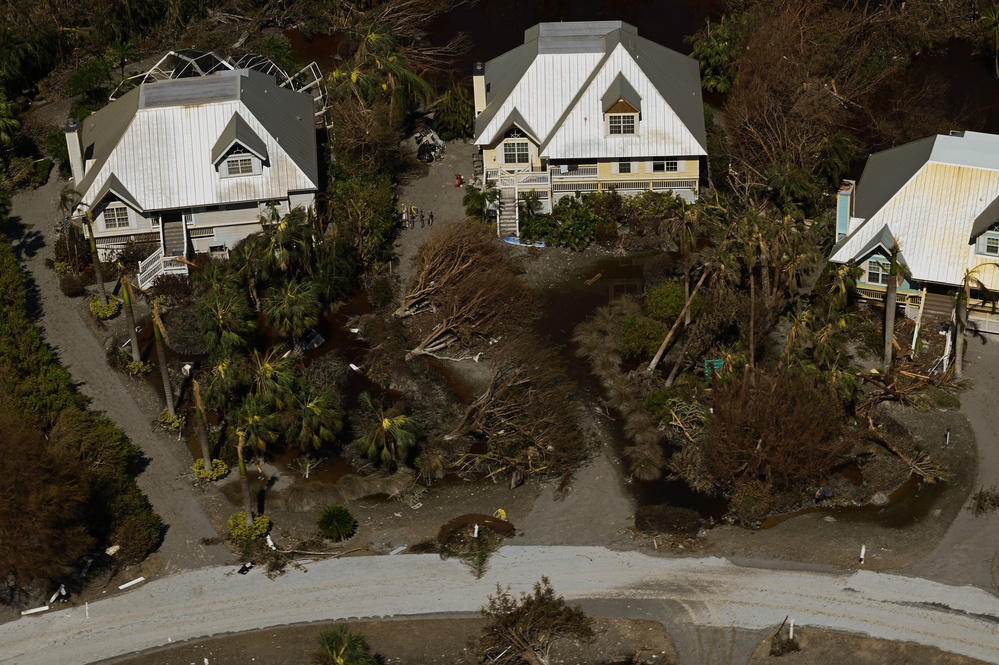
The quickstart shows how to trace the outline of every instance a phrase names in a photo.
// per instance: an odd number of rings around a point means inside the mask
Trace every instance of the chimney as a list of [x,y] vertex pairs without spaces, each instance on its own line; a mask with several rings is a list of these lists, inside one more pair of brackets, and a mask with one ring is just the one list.
[[836,241],[838,241],[849,233],[850,220],[853,215],[854,209],[854,203],[855,181],[851,180],[843,180],[838,192],[837,198]]
[[476,62],[473,68],[473,87],[475,114],[477,116],[483,111],[486,105],[486,85],[484,77],[484,63],[480,62]]
[[68,150],[68,154],[71,167],[74,184],[79,184],[84,176],[84,167],[83,154],[80,136],[79,120],[70,118],[66,124],[65,131]]

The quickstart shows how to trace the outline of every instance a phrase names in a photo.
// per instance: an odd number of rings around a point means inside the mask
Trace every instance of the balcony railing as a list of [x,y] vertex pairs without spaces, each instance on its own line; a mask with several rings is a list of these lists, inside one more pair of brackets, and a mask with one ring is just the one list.
[[[885,296],[885,288],[873,286],[857,286],[855,290],[858,296],[871,300],[883,301]],[[899,304],[918,307],[921,303],[922,298],[919,292],[909,292],[897,291],[896,296],[896,303]]]
[[560,180],[571,180],[581,178],[593,178],[599,176],[599,170],[597,166],[580,166],[573,169],[568,169],[563,171],[561,168],[550,168],[550,173],[553,181]]

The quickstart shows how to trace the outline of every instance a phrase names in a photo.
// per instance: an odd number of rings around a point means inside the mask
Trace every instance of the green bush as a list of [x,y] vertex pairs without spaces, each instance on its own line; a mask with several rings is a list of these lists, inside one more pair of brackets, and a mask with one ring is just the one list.
[[926,390],[927,397],[938,407],[948,409],[960,409],[961,403],[958,397],[947,391],[930,385]]
[[[645,303],[646,311],[651,317],[672,323],[682,310],[686,302],[684,287],[682,281],[666,281],[647,289],[645,296]],[[696,319],[701,300],[698,294],[691,306],[691,317]]]
[[121,300],[112,295],[108,297],[108,305],[101,304],[99,296],[95,296],[91,299],[89,307],[93,315],[99,320],[107,320],[117,315],[121,308]]
[[72,274],[60,276],[59,281],[60,290],[68,297],[73,298],[84,296],[86,291],[82,281],[79,276]]
[[230,471],[229,466],[223,461],[217,458],[212,460],[211,469],[206,471],[203,458],[197,458],[193,464],[193,471],[197,477],[204,480],[215,481],[225,477]]
[[151,365],[148,364],[140,360],[141,361],[129,361],[126,366],[127,371],[129,375],[137,377],[139,376],[143,376],[151,371]]
[[337,542],[348,539],[356,533],[357,521],[345,507],[338,505],[331,505],[324,509],[317,520],[317,524],[323,535]]
[[185,424],[186,420],[185,416],[178,414],[171,416],[168,411],[164,410],[157,418],[157,423],[161,426],[172,431],[178,431],[182,430]]
[[267,516],[262,514],[255,516],[252,526],[247,526],[245,522],[245,515],[243,511],[237,511],[231,515],[228,520],[229,534],[230,539],[241,544],[248,544],[266,535],[270,529],[272,524],[271,519]]

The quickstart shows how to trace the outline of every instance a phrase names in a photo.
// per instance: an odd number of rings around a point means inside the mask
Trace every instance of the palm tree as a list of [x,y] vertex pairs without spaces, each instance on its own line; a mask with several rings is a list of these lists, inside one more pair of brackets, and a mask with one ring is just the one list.
[[95,279],[98,287],[98,292],[101,304],[108,305],[108,299],[104,282],[103,277],[100,258],[93,229],[93,217],[92,212],[89,208],[84,216],[89,242]]
[[292,341],[301,337],[318,323],[323,307],[319,297],[319,290],[314,283],[297,280],[288,280],[280,285],[269,289],[263,301],[263,311],[268,324],[284,338]]
[[[684,294],[686,299],[690,299],[692,264],[701,230],[701,224],[702,208],[683,203],[680,214],[672,216],[668,225],[668,232],[677,248],[681,258],[684,282]],[[684,322],[688,327],[691,322],[691,311],[688,307]]]
[[286,408],[293,396],[292,391],[295,381],[295,360],[285,353],[284,349],[280,345],[263,352],[254,349],[249,358],[249,372],[251,387],[254,394],[264,400],[268,404],[279,410]]
[[884,337],[884,372],[888,372],[892,363],[894,336],[895,315],[897,307],[897,289],[901,280],[899,258],[900,250],[897,240],[893,240],[893,244],[889,251],[889,275],[886,287],[884,306],[885,310]]
[[334,397],[328,389],[316,388],[310,384],[303,388],[295,400],[296,410],[295,418],[287,432],[287,439],[303,449],[319,449],[323,444],[332,442],[344,423],[342,413],[336,409]]
[[412,417],[404,414],[398,404],[386,409],[380,404],[375,404],[368,393],[364,391],[359,398],[360,404],[370,421],[370,425],[360,438],[354,442],[361,452],[365,454],[372,463],[388,467],[399,460],[405,460],[410,447],[415,444],[419,429],[419,423]]
[[151,319],[154,335],[154,339],[155,347],[160,367],[160,371],[167,411],[171,418],[176,417],[171,380],[169,375],[168,364],[166,354],[165,331],[159,310],[159,302],[155,299],[152,304]]
[[209,439],[205,409],[202,399],[199,382],[193,379],[192,386],[195,404],[195,409],[197,424],[197,434],[202,452],[205,471],[210,471],[212,467],[211,447]]
[[377,656],[373,655],[365,637],[359,634],[351,633],[346,625],[341,625],[321,632],[318,637],[319,650],[312,659],[312,665],[376,665],[381,661]]
[[462,203],[465,207],[467,216],[472,217],[478,216],[484,221],[486,212],[490,206],[498,200],[500,195],[499,189],[490,183],[486,183],[481,188],[474,185],[469,185],[463,197]]
[[249,337],[256,327],[252,309],[247,301],[244,293],[233,287],[231,281],[215,282],[214,287],[206,288],[195,304],[206,347],[213,358],[229,356],[247,346]]
[[131,288],[130,281],[124,264],[119,263],[119,270],[123,305],[126,321],[128,327],[132,358],[133,362],[141,362],[141,353],[138,340],[133,307],[133,294]]
[[967,309],[973,287],[981,293],[983,302],[991,301],[994,309],[996,302],[994,293],[986,287],[980,276],[987,267],[999,268],[999,263],[993,262],[985,262],[970,270],[966,270],[960,287],[956,297],[955,318],[956,324],[955,357],[954,367],[955,371],[955,379],[963,379],[964,338],[968,325],[968,318]]
[[237,452],[244,512],[247,527],[253,525],[253,509],[244,452],[247,445],[260,452],[266,451],[266,445],[275,441],[277,429],[275,416],[269,405],[256,395],[250,394],[244,400],[233,418],[235,432],[237,436]]

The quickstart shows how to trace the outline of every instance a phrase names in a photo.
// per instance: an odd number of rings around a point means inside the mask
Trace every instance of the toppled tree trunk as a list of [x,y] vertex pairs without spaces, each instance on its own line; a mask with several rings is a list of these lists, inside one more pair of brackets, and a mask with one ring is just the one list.
[[434,309],[434,301],[456,282],[466,278],[474,272],[491,272],[504,263],[504,258],[495,244],[481,232],[469,226],[456,226],[434,238],[422,248],[417,260],[417,271],[398,309],[394,312],[394,316],[400,318],[414,315],[422,311]]
[[441,303],[438,310],[442,316],[432,331],[413,349],[409,352],[408,357],[433,353],[455,345],[468,345],[477,339],[498,338],[508,331],[516,328],[533,309],[525,288],[521,281],[508,272],[477,272],[454,284],[445,292],[440,294]]

